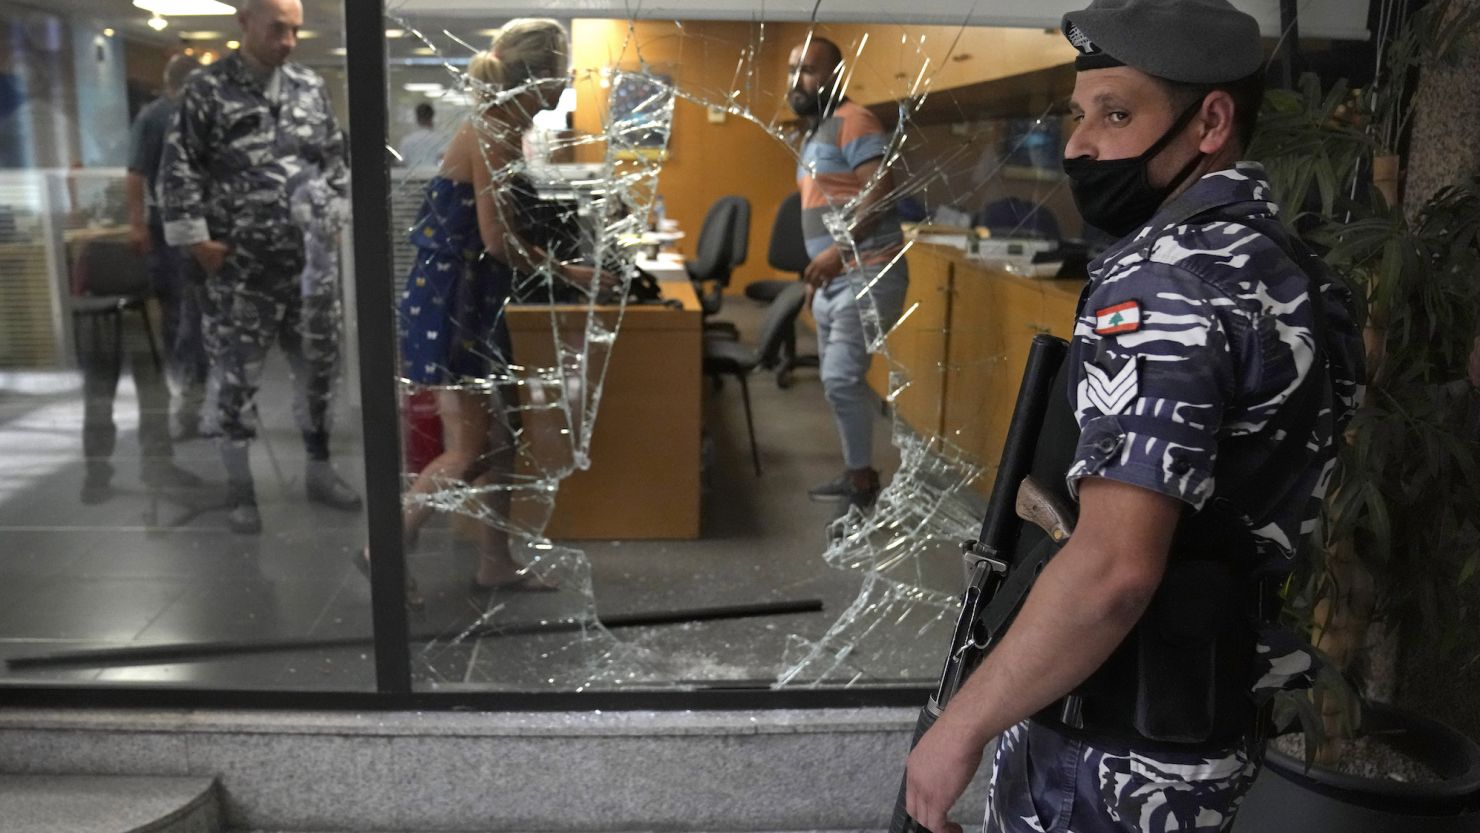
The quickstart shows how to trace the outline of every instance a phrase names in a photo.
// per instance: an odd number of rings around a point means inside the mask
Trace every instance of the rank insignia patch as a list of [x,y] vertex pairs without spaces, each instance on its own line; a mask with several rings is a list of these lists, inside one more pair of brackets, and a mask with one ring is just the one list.
[[1134,332],[1140,329],[1141,321],[1141,313],[1138,301],[1132,300],[1096,311],[1094,332],[1099,335],[1113,335]]
[[1088,403],[1103,414],[1108,415],[1123,413],[1138,395],[1138,383],[1137,360],[1133,358],[1124,362],[1118,371],[1110,372],[1092,362],[1086,363],[1083,391]]

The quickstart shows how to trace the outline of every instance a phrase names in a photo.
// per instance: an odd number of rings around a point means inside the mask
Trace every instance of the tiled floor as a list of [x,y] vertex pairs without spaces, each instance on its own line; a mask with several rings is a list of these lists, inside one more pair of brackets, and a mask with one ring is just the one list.
[[[103,505],[81,505],[80,412],[76,394],[0,394],[0,644],[4,658],[86,649],[168,643],[313,640],[370,634],[369,588],[349,560],[365,542],[365,516],[311,505],[302,500],[302,452],[288,412],[284,365],[275,359],[260,398],[267,441],[252,448],[266,534],[233,536],[215,505],[221,474],[213,446],[205,440],[183,443],[176,461],[217,485],[167,500],[150,494],[138,483],[132,395],[125,382],[116,408],[123,430],[115,458],[119,493]],[[832,476],[839,467],[836,436],[814,370],[802,370],[788,391],[761,376],[751,385],[765,475],[757,479],[750,468],[738,388],[732,382],[708,399],[705,418],[715,449],[704,502],[704,538],[690,542],[584,542],[598,614],[606,615],[807,598],[822,599],[825,612],[626,629],[615,632],[623,647],[607,663],[635,662],[649,679],[685,684],[771,682],[780,668],[789,634],[817,638],[855,596],[859,578],[824,565],[822,528],[832,508],[806,501],[805,488]],[[169,664],[0,671],[0,680],[162,682],[229,688],[372,689],[373,654],[369,643],[329,649],[291,650]],[[560,633],[431,642],[412,646],[421,684],[521,690],[574,685],[613,643]],[[411,624],[417,634],[458,632],[481,612],[464,590],[473,566],[472,544],[455,538],[445,523],[433,522],[409,564],[428,598],[426,613]],[[537,622],[583,608],[586,598],[571,586],[552,594],[502,594],[498,622]],[[358,415],[343,396],[335,439],[336,461],[351,483],[363,485]],[[730,303],[732,316],[750,333],[760,311],[744,300]],[[888,422],[880,417],[875,439],[887,467],[898,458],[888,446]],[[919,676],[932,674],[938,640],[926,636]]]

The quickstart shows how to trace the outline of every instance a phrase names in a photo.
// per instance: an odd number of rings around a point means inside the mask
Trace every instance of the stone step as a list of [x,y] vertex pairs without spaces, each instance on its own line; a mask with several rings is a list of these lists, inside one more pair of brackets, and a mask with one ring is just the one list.
[[[343,712],[0,709],[0,772],[36,774],[52,772],[104,775],[166,774],[217,779],[224,828],[234,831],[312,831],[316,833],[527,833],[631,833],[637,831],[821,831],[882,829],[890,820],[917,710],[904,707],[759,711],[483,712]],[[953,816],[965,825],[980,822],[985,793],[983,771]]]
[[0,775],[0,826],[8,833],[220,833],[221,815],[213,778],[196,777],[112,776],[97,775]]

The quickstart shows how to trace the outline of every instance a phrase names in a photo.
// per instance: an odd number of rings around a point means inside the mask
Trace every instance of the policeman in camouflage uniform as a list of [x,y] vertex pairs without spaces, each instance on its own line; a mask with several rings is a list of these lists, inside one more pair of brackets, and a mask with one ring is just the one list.
[[246,0],[237,15],[243,31],[240,49],[193,76],[182,97],[179,115],[168,136],[160,190],[168,242],[187,247],[207,274],[207,344],[219,382],[220,445],[232,499],[231,527],[241,533],[257,533],[261,527],[247,454],[253,431],[243,418],[257,388],[266,352],[275,339],[288,355],[295,382],[295,409],[308,457],[306,485],[308,499],[347,511],[359,508],[360,498],[329,465],[329,406],[337,356],[338,321],[331,276],[316,274],[307,293],[304,228],[293,220],[291,202],[294,190],[317,180],[342,199],[347,181],[342,134],[333,117],[323,80],[309,69],[287,62],[303,19],[299,0]]
[[[1239,159],[1249,141],[1262,94],[1262,50],[1257,22],[1223,0],[1095,0],[1088,9],[1064,15],[1063,32],[1079,52],[1072,108],[1078,127],[1065,148],[1065,169],[1083,218],[1120,239],[1090,265],[1066,369],[1066,401],[1080,430],[1062,486],[1080,510],[1073,536],[1042,570],[1008,631],[916,746],[908,761],[907,808],[920,824],[939,833],[961,830],[946,817],[980,763],[985,747],[998,736],[985,830],[1089,833],[1227,830],[1257,771],[1258,705],[1279,689],[1308,684],[1314,663],[1297,638],[1274,624],[1279,587],[1301,539],[1312,532],[1335,458],[1334,442],[1360,398],[1363,354],[1344,291],[1282,227],[1263,170]],[[1216,666],[1240,670],[1214,700],[1196,693],[1135,699],[1181,670],[1145,660],[1166,649],[1165,632],[1198,620],[1242,652],[1216,655]],[[1185,581],[1189,568],[1218,563],[1224,582]],[[1198,561],[1201,551],[1235,553],[1237,562]],[[1182,719],[1211,709],[1206,726]],[[1200,620],[1208,608],[1229,614]]]

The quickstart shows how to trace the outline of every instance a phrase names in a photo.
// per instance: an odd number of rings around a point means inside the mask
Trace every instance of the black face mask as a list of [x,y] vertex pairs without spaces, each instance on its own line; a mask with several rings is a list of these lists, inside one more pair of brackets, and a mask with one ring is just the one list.
[[1205,155],[1201,152],[1191,159],[1165,188],[1155,188],[1148,181],[1148,165],[1187,125],[1200,110],[1203,102],[1199,101],[1182,113],[1168,130],[1149,148],[1138,157],[1110,160],[1097,160],[1085,157],[1063,159],[1063,169],[1069,178],[1072,195],[1080,213],[1086,222],[1118,238],[1123,237],[1138,228],[1151,218],[1166,199],[1192,171]]

